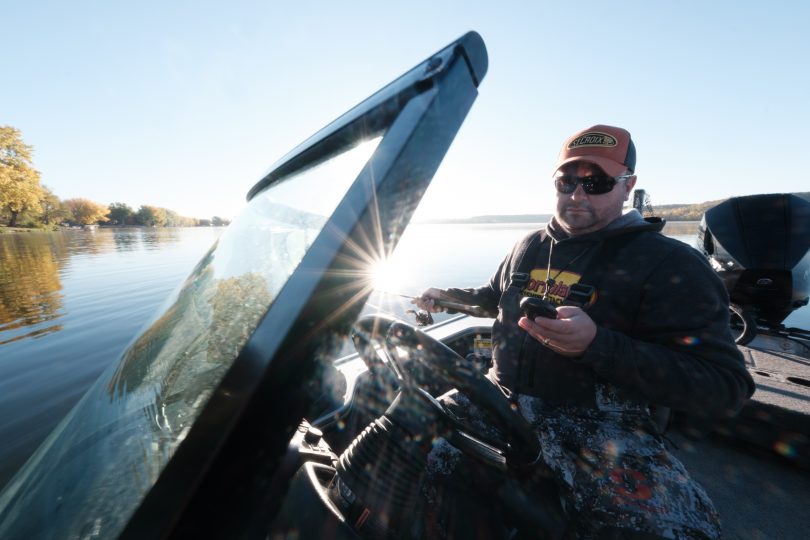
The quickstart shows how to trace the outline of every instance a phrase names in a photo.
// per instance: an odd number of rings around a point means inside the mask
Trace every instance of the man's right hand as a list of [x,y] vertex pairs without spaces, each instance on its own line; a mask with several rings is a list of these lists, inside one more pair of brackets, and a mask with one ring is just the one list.
[[431,313],[437,313],[446,311],[446,309],[442,307],[436,306],[434,300],[438,300],[442,298],[442,290],[435,288],[429,288],[418,297],[411,300],[411,303],[416,305],[418,307]]
[[572,306],[558,306],[557,311],[557,319],[551,319],[537,316],[533,321],[523,316],[518,322],[519,326],[528,332],[531,337],[540,342],[545,346],[564,356],[579,357],[583,355],[595,338],[597,331],[596,323],[581,308]]

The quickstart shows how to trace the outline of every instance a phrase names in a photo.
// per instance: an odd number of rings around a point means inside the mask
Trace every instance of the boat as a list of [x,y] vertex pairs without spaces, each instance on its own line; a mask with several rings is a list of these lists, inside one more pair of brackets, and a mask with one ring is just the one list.
[[[488,68],[487,50],[481,36],[471,31],[424,61],[316,133],[277,162],[248,193],[246,207],[142,331],[94,385],[0,493],[0,538],[393,538],[426,536],[413,528],[419,476],[434,424],[447,431],[453,443],[484,465],[511,472],[510,478],[525,478],[538,453],[537,442],[524,420],[483,375],[493,320],[462,313],[422,328],[410,321],[405,300],[394,315],[377,312],[371,266],[389,257],[474,101]],[[810,487],[805,474],[807,431],[800,425],[809,390],[782,368],[767,369],[756,355],[750,369],[765,372],[801,404],[787,406],[797,423],[786,431],[767,399],[758,405],[765,382],[741,416],[729,423],[707,425],[673,414],[668,432],[677,453],[710,492],[731,530],[784,538],[799,537]],[[514,433],[512,441],[500,444],[447,416],[434,397],[451,386],[462,389]],[[554,517],[531,511],[518,484],[495,501],[523,510],[522,530],[544,531]],[[807,355],[759,349],[754,338],[743,349],[807,366]],[[772,430],[762,438],[750,436],[752,424]],[[746,513],[748,496],[754,511]]]

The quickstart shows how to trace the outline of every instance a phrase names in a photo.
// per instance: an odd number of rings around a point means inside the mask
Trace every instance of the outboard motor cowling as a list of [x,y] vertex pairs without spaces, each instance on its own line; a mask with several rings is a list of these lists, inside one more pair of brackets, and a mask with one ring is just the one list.
[[773,327],[779,326],[792,311],[807,304],[810,290],[810,201],[791,194],[765,194],[732,198],[708,210],[703,216],[698,235],[698,245],[722,279],[729,293],[731,302],[752,313],[758,323]]

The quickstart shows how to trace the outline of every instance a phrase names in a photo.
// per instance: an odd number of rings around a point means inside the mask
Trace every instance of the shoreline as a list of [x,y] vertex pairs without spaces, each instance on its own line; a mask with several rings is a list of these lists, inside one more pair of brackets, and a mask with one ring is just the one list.
[[101,225],[93,227],[93,229],[87,229],[83,227],[66,227],[58,226],[51,228],[43,228],[9,227],[4,225],[0,225],[0,235],[5,234],[30,233],[49,233],[70,231],[85,230],[114,229],[165,229],[194,228],[217,228],[223,226],[188,226],[156,227],[141,225]]
[[42,233],[58,232],[62,230],[62,227],[52,228],[36,228],[16,227],[0,226],[0,234],[30,233],[44,232]]

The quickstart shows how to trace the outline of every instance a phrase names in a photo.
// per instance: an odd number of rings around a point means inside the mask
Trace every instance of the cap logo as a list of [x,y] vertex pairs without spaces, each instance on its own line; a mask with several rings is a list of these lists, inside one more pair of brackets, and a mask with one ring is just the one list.
[[572,150],[581,147],[591,146],[614,147],[617,145],[617,141],[615,137],[601,132],[588,132],[574,139],[568,144],[567,149]]

